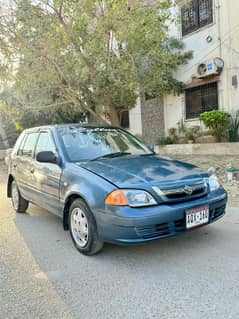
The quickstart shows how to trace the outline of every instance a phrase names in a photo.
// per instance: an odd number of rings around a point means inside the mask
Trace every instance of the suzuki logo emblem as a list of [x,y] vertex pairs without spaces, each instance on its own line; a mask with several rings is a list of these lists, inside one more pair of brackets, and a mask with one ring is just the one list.
[[188,195],[192,195],[193,191],[193,188],[187,185],[185,185],[184,190],[184,192]]

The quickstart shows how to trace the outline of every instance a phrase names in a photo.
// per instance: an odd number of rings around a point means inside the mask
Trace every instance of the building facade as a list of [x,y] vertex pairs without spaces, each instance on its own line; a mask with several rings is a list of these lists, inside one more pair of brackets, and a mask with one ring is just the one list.
[[[185,87],[185,91],[180,96],[169,95],[165,96],[161,101],[143,100],[139,100],[136,107],[130,111],[130,129],[133,133],[143,135],[148,143],[157,143],[160,137],[168,134],[168,128],[177,127],[178,122],[183,121],[186,126],[202,126],[199,120],[200,113],[216,109],[223,110],[233,113],[239,108],[239,1],[231,0],[177,0],[173,10],[179,22],[172,26],[170,31],[173,36],[182,39],[185,44],[185,50],[192,50],[194,53],[193,59],[185,66],[181,67],[175,74],[176,78],[184,83]],[[146,108],[148,108],[148,112],[152,112],[153,116],[145,118]],[[152,133],[147,135],[148,128]]]

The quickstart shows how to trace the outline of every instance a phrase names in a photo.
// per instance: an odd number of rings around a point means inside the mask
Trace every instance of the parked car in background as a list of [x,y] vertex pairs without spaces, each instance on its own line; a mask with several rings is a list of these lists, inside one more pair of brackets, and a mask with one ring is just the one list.
[[177,235],[214,222],[224,215],[227,201],[227,195],[224,189],[219,183],[216,176],[209,174],[190,164],[167,158],[155,154],[149,148],[129,133],[120,128],[108,126],[85,126],[77,124],[71,125],[64,125],[48,126],[29,129],[24,131],[18,139],[8,159],[9,170],[7,196],[12,198],[13,208],[19,213],[23,213],[27,210],[29,202],[37,205],[62,218],[64,230],[69,230],[75,247],[82,253],[86,255],[92,255],[98,252],[103,246],[104,241],[119,244],[136,244]]

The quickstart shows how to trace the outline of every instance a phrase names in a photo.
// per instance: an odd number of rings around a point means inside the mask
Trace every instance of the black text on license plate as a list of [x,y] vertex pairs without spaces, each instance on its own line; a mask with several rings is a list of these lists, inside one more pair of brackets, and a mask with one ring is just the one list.
[[207,224],[209,220],[209,207],[207,206],[203,206],[205,207],[201,207],[186,211],[186,228],[188,229],[200,226],[201,225]]

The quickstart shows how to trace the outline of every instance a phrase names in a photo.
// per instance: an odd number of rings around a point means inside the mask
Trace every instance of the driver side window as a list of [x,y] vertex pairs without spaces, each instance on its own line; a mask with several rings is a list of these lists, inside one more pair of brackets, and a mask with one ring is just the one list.
[[55,144],[51,135],[50,132],[40,132],[40,133],[36,148],[36,154],[43,151],[53,151],[51,152],[56,153],[56,149]]

